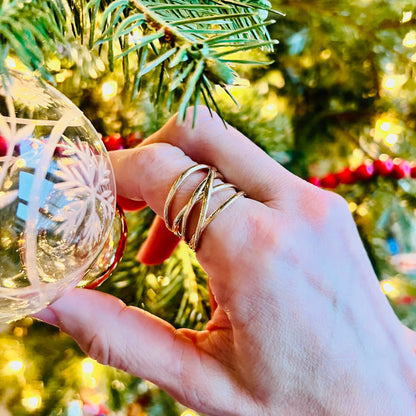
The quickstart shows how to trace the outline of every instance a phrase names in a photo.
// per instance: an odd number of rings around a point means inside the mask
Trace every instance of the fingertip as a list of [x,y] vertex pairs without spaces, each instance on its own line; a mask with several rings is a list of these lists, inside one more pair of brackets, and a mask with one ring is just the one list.
[[48,308],[46,308],[32,315],[32,318],[34,318],[42,322],[58,327],[60,322],[54,311]]
[[146,265],[156,265],[161,263],[170,257],[181,240],[167,229],[163,219],[158,216],[156,216],[149,231],[148,237],[147,238],[136,255],[137,260]]
[[125,212],[132,212],[139,211],[146,207],[148,205],[143,201],[138,201],[127,198],[120,195],[117,195],[117,201],[118,203]]

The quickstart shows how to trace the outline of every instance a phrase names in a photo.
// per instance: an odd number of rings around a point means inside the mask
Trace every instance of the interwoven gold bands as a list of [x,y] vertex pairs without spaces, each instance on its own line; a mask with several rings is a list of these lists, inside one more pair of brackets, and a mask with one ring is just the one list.
[[[186,239],[187,233],[187,226],[190,213],[197,203],[201,202],[198,221],[194,232],[187,243],[195,252],[197,250],[200,237],[205,228],[210,224],[217,215],[230,205],[238,198],[246,194],[241,191],[237,192],[226,200],[223,204],[208,216],[208,211],[210,199],[213,194],[219,191],[232,188],[237,189],[234,185],[227,183],[213,185],[216,178],[222,178],[222,175],[218,172],[216,168],[203,164],[197,164],[184,171],[177,179],[172,186],[167,197],[164,208],[164,220],[168,229],[181,238]],[[187,178],[196,172],[203,170],[208,172],[206,177],[198,184],[186,205],[180,211],[171,223],[170,220],[170,210],[172,202],[177,191]]]

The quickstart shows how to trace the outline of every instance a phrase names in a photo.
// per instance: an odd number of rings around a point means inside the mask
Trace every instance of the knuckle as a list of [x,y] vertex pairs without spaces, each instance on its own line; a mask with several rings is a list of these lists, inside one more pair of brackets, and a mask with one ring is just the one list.
[[342,221],[351,216],[347,201],[342,197],[340,195],[330,191],[324,190],[308,184],[303,190],[297,201],[298,209],[303,219],[309,222],[320,224],[324,222]]
[[246,236],[247,241],[250,242],[251,246],[262,255],[267,255],[269,252],[274,251],[280,248],[282,243],[281,235],[282,234],[276,231],[281,228],[281,224],[276,224],[276,218],[270,210],[253,211],[246,214],[245,224]]
[[351,216],[347,201],[343,197],[338,194],[328,191],[324,191],[325,193],[326,211],[329,217],[333,217],[336,219],[343,219],[347,218]]
[[104,365],[115,365],[112,363],[110,363],[110,344],[105,333],[94,332],[89,338],[86,343],[86,345],[82,346],[85,353],[98,362]]
[[146,165],[151,166],[155,164],[159,164],[172,159],[169,158],[173,158],[183,156],[183,152],[177,147],[167,143],[152,143],[135,149],[134,156],[135,160],[135,164],[139,167]]

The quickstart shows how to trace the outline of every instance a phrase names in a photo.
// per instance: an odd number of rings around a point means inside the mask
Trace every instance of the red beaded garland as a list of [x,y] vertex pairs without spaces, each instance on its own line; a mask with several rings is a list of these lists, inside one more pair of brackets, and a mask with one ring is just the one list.
[[124,145],[124,140],[123,138],[119,133],[107,136],[102,139],[107,150],[109,151],[120,150],[125,148]]
[[322,178],[314,177],[308,178],[307,181],[319,187],[334,189],[340,184],[354,184],[360,181],[367,181],[378,175],[380,176],[391,177],[398,180],[409,177],[416,179],[416,165],[412,166],[409,162],[399,159],[391,160],[393,159],[383,156],[380,159],[370,162],[363,163],[354,170],[348,167],[345,168],[337,173],[329,173]]
[[8,145],[7,141],[4,137],[0,135],[0,156],[5,156],[7,153]]

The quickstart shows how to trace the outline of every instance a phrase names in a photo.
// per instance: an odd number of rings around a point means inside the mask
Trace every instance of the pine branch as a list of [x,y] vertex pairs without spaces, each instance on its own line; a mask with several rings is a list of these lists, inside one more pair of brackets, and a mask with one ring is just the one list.
[[48,56],[57,54],[62,55],[62,51],[69,47],[65,38],[66,15],[64,4],[61,0],[33,0],[29,2],[23,2],[19,0],[6,0],[2,2],[0,9],[0,35],[1,45],[0,73],[7,73],[5,62],[9,49],[13,51],[28,68],[33,71],[38,70],[43,78],[53,80],[44,65]]
[[[92,26],[89,38],[91,47],[106,47],[111,68],[116,60],[123,58],[125,67],[135,66],[133,97],[138,93],[142,77],[161,67],[156,98],[157,102],[162,102],[161,93],[166,92],[171,99],[173,93],[177,90],[181,91],[178,108],[180,120],[184,120],[188,105],[199,103],[201,94],[212,97],[212,90],[214,83],[223,87],[234,82],[235,74],[228,64],[229,60],[224,57],[237,52],[260,48],[271,51],[274,43],[269,37],[266,27],[275,21],[264,21],[257,9],[269,9],[267,4],[248,2],[212,1],[201,3],[179,0],[164,1],[156,3],[150,1],[120,0],[107,5],[103,1],[95,0],[87,5],[92,22],[96,22],[101,11],[101,25],[97,39]],[[114,47],[119,47],[121,53],[114,55]],[[121,38],[129,39],[122,46]],[[238,63],[246,63],[243,58]],[[216,103],[211,104],[217,109]]]
[[276,42],[270,39],[267,28],[274,20],[266,21],[270,5],[267,0],[234,1],[230,0],[207,0],[200,2],[189,0],[161,0],[157,2],[146,0],[55,0],[23,2],[19,0],[9,0],[0,5],[0,35],[3,47],[0,71],[6,72],[4,61],[9,49],[30,69],[39,71],[42,77],[53,80],[45,63],[52,56],[70,56],[71,47],[87,43],[93,57],[98,55],[107,57],[110,70],[114,70],[118,61],[122,61],[126,85],[131,85],[132,97],[138,94],[143,83],[142,78],[153,80],[158,79],[155,100],[162,104],[171,101],[174,93],[179,110],[179,119],[184,120],[188,106],[199,102],[201,97],[212,97],[207,103],[217,110],[218,105],[212,101],[214,85],[219,85],[224,88],[233,83],[236,76],[231,64],[266,64],[270,62],[259,62],[234,53],[258,49],[271,53]]

